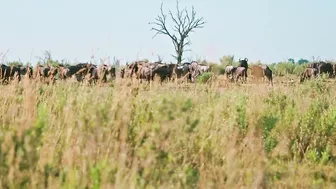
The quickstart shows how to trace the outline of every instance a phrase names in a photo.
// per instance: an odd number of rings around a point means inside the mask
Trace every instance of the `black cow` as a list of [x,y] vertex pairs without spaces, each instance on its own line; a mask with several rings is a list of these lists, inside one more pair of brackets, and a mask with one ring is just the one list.
[[309,63],[307,66],[307,68],[314,68],[318,70],[318,69],[320,62],[316,62],[312,63]]
[[334,74],[333,69],[333,65],[331,63],[321,62],[320,62],[318,66],[318,74],[321,75],[324,73],[329,75],[329,77],[333,77]]
[[176,65],[176,66],[173,72],[173,75],[172,80],[177,79],[185,77],[191,81],[191,75],[189,71],[189,69],[190,63],[184,63],[181,65]]
[[329,77],[334,77],[335,73],[334,71],[334,67],[331,63],[327,63],[323,61],[318,61],[320,62],[314,62],[307,65],[307,68],[313,68],[317,70],[319,76],[320,76],[324,73],[329,75]]
[[239,63],[238,67],[244,67],[245,69],[244,74],[245,74],[244,78],[247,78],[248,62],[248,59],[246,58],[244,59],[239,59]]
[[265,75],[271,85],[273,86],[273,75],[272,70],[267,66],[269,65],[261,65],[261,69],[262,68],[264,72],[264,77]]
[[176,69],[177,65],[175,64],[163,64],[165,65],[160,65],[154,68],[152,72],[153,78],[156,75],[160,77],[160,82],[162,82],[167,79],[172,79],[173,75],[174,69]]

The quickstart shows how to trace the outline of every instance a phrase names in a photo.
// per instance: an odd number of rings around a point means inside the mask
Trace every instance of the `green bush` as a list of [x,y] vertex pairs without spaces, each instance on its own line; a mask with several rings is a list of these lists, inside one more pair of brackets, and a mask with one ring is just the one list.
[[[324,163],[329,156],[329,152],[330,152],[327,148],[330,141],[334,141],[336,136],[333,133],[335,129],[336,123],[336,107],[330,107],[328,102],[321,99],[314,101],[310,106],[308,110],[300,119],[298,125],[295,130],[295,134],[293,139],[293,143],[292,150],[295,157],[301,159],[305,157],[314,162],[319,161],[323,159]],[[324,153],[324,158],[321,157]]]
[[199,84],[200,83],[206,83],[210,81],[214,76],[215,75],[211,72],[206,72],[202,74],[197,78]]

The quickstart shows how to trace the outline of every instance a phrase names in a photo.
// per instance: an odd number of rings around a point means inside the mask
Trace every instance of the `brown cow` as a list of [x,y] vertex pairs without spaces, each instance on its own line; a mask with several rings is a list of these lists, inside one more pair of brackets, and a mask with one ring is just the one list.
[[311,79],[312,77],[316,77],[318,73],[318,70],[315,68],[306,68],[303,73],[301,73],[300,78],[300,82],[301,84],[304,80],[308,79]]
[[86,79],[89,81],[90,84],[93,80],[94,82],[98,76],[95,76],[98,74],[98,70],[94,70],[98,67],[96,65],[89,63],[80,67],[83,67],[80,69],[75,73],[74,74],[78,82],[83,82],[85,78]]
[[47,84],[54,84],[56,80],[56,76],[58,72],[58,69],[55,67],[49,67],[49,70],[47,74],[47,79],[46,77],[47,81]]
[[136,61],[138,62],[134,62],[131,64],[126,64],[126,65],[125,69],[121,70],[121,75],[122,77],[133,78],[135,77],[136,79],[140,80],[140,84],[144,78],[147,82],[149,82],[154,79],[153,75],[153,71],[155,68],[163,66],[165,64],[159,63],[161,62],[147,63],[143,61]]
[[47,83],[48,84],[54,84],[56,80],[56,76],[58,72],[58,68],[51,66],[45,66],[38,64],[37,64],[34,69],[33,72],[33,79],[43,82]]
[[257,80],[262,79],[260,78],[265,78],[265,76],[268,80],[270,85],[271,84],[273,87],[273,77],[272,70],[266,65],[253,65],[251,68],[252,72],[251,70],[251,75]]
[[67,80],[66,79],[71,77],[70,70],[71,69],[64,67],[66,66],[60,65],[59,66],[59,78],[63,80]]
[[138,78],[139,73],[138,75],[139,70],[142,65],[142,64],[146,63],[143,61],[136,61],[129,64],[127,62],[125,68],[121,70],[121,76],[122,78],[126,77],[127,78],[131,78],[135,77]]
[[100,83],[108,82],[107,81],[107,72],[108,68],[106,65],[102,64],[97,67],[96,65],[91,64],[87,64],[87,66],[81,69],[77,72],[75,73],[75,77],[76,75],[78,81],[82,82],[84,79],[90,84],[99,82]]
[[153,70],[157,68],[162,66],[162,64],[160,63],[145,63],[137,65],[139,66],[139,71],[137,73],[137,79],[141,79],[140,80],[141,83],[143,78],[144,79],[148,82],[152,81],[154,78]]
[[43,81],[48,77],[48,73],[50,69],[50,67],[44,67],[43,65],[37,64],[34,69],[33,78],[36,80]]

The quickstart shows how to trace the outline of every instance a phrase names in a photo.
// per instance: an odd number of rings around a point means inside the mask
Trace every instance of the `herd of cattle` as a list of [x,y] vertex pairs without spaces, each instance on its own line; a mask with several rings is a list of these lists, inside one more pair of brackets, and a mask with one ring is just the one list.
[[196,78],[205,72],[209,72],[210,67],[207,65],[201,64],[195,61],[190,62],[186,62],[180,65],[176,64],[169,64],[158,62],[151,63],[147,63],[142,61],[137,61],[130,64],[126,64],[125,68],[121,69],[121,78],[135,78],[140,80],[141,83],[144,80],[148,82],[153,81],[155,77],[159,78],[160,82],[167,80],[174,81],[177,79],[184,79],[193,82],[197,79]]
[[[176,64],[164,64],[159,62],[151,63],[140,62],[134,62],[131,64],[127,64],[126,67],[121,70],[121,78],[135,78],[141,80],[139,81],[145,80],[149,82],[154,80],[155,75],[159,77],[161,82],[167,79],[173,81],[180,79],[192,82],[195,82],[198,76],[202,75],[205,72],[209,72],[211,68],[207,65],[201,64],[195,61],[190,62],[186,62],[180,65]],[[249,68],[248,63],[248,59],[247,58],[243,59],[239,59],[239,66],[227,66],[225,69],[225,73],[228,79],[236,82],[240,79],[244,82],[246,82],[248,76],[247,71]],[[256,78],[262,78],[266,77],[273,86],[272,73],[270,68],[266,65],[255,65],[251,67],[252,75]]]
[[106,82],[111,79],[115,78],[115,67],[102,64],[98,66],[90,63],[79,63],[79,64],[67,67],[63,65],[59,65],[55,67],[50,65],[46,66],[41,65],[37,64],[35,67],[29,66],[9,66],[2,64],[0,69],[0,79],[1,83],[8,83],[11,81],[21,81],[22,77],[26,77],[28,79],[44,82],[48,84],[53,84],[57,79],[64,80],[74,77],[80,82],[86,80],[90,83],[95,82],[93,83],[100,82]]
[[[246,58],[244,59],[239,59],[239,65],[237,66],[226,66],[225,70],[225,74],[229,80],[230,75],[231,77],[230,79],[236,81],[237,83],[239,79],[242,79],[244,83],[245,82],[246,82],[248,76],[247,72],[249,68],[248,61],[248,59]],[[273,86],[273,74],[271,69],[266,65],[254,65],[250,67],[252,77],[256,79],[267,78],[270,84]]]
[[328,62],[319,61],[321,62],[317,62],[308,64],[303,73],[301,73],[300,78],[300,82],[302,82],[307,79],[315,78],[322,75],[323,74],[327,74],[329,78],[332,78],[336,76],[336,64],[326,63]]
[[[34,67],[30,66],[9,66],[2,64],[0,69],[0,79],[1,83],[8,83],[11,81],[21,81],[22,77],[25,77],[32,80],[41,81],[51,85],[57,80],[65,80],[70,78],[74,78],[79,82],[87,81],[89,83],[103,83],[116,79],[116,69],[114,66],[102,64],[98,66],[90,63],[80,63],[76,65],[68,66],[61,65],[55,66],[45,66],[38,64]],[[141,82],[144,80],[148,82],[153,81],[155,76],[159,78],[161,82],[167,79],[184,78],[188,79],[193,82],[194,82],[196,78],[203,73],[209,71],[209,66],[200,64],[198,62],[194,61],[190,63],[185,63],[181,65],[173,64],[169,64],[158,62],[150,63],[142,61],[135,61],[130,64],[126,64],[125,68],[121,69],[120,74],[120,78],[136,78]]]
[[[32,80],[36,80],[44,82],[48,84],[53,84],[57,80],[66,80],[70,78],[74,78],[79,82],[87,81],[89,83],[103,83],[116,79],[116,69],[114,66],[102,64],[98,66],[90,63],[78,63],[80,64],[69,66],[59,65],[55,67],[53,66],[45,66],[37,64],[35,67],[29,66],[9,66],[2,64],[0,69],[0,83],[7,83],[14,80],[21,81],[22,77],[25,77]],[[120,70],[120,78],[134,78],[141,82],[145,81],[149,82],[153,81],[156,76],[162,82],[166,80],[173,81],[178,80],[194,82],[197,78],[205,72],[209,72],[211,68],[207,65],[201,64],[195,61],[190,62],[186,62],[182,64],[168,64],[160,62],[151,63],[143,61],[135,61],[130,64],[126,64],[126,66]],[[249,67],[247,58],[239,60],[238,66],[227,66],[225,69],[225,73],[228,79],[236,82],[240,79],[244,82],[246,82],[248,75],[248,70],[251,70],[251,75],[254,79],[267,78],[270,84],[273,86],[273,74],[271,69],[266,65],[253,65]],[[332,77],[336,76],[336,65],[324,62],[310,63],[299,78],[302,83],[305,80],[325,73]]]
[[[307,64],[307,66],[304,70],[300,75],[300,83],[308,79],[315,78],[322,76],[322,74],[325,74],[330,78],[336,77],[336,64],[329,63],[321,61],[317,62],[313,63]],[[232,66],[228,66],[225,68],[225,72],[228,78],[231,74],[231,79],[233,79],[237,82],[239,78],[241,78],[245,81],[246,81],[247,75],[248,65],[246,57],[244,60],[239,60],[239,65],[236,67]],[[250,67],[251,71],[251,76],[255,79],[267,78],[270,84],[273,86],[273,74],[271,69],[266,65],[253,65]]]

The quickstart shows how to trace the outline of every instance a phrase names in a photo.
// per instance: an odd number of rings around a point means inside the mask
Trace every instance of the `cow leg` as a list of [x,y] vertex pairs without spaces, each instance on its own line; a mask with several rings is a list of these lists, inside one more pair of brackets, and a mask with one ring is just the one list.
[[154,78],[153,74],[152,76],[150,75],[148,76],[146,76],[145,79],[147,82],[147,84],[150,84],[152,79],[153,78],[154,80],[153,76]]
[[244,83],[248,82],[247,81],[247,70],[245,70],[243,74],[244,74]]
[[269,84],[269,85],[273,86],[272,77],[268,76],[267,77]]

